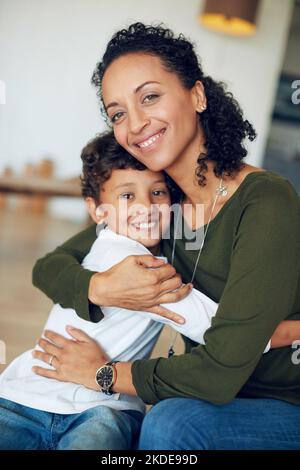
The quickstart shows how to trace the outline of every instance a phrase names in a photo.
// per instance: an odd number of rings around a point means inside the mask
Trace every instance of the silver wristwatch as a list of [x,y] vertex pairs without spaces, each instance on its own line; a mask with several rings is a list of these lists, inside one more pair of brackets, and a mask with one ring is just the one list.
[[96,373],[95,380],[100,389],[104,394],[108,395],[112,395],[113,393],[111,389],[116,382],[117,374],[115,366],[115,364],[120,361],[112,361],[106,363],[98,369]]

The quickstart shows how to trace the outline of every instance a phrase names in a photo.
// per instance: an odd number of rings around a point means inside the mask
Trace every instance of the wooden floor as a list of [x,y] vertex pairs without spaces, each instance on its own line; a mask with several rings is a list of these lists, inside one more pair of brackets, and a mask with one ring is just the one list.
[[[26,350],[32,348],[41,333],[52,304],[50,300],[38,290],[32,286],[31,279],[32,268],[36,260],[44,254],[51,250],[84,227],[77,222],[73,222],[52,218],[47,215],[37,215],[25,209],[19,210],[10,207],[0,210],[0,341],[0,354],[5,344],[6,356],[5,364],[0,365],[0,372],[17,356]],[[153,352],[152,357],[166,356],[170,338],[170,330],[165,327]],[[179,355],[183,350],[183,343],[178,334],[175,350]],[[0,362],[4,362],[0,355]]]

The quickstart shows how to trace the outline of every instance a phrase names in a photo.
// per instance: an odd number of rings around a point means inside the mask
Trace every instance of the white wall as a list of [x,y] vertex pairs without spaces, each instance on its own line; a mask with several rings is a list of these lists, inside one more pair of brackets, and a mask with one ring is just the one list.
[[[292,0],[262,0],[256,37],[242,39],[220,35],[204,29],[198,24],[197,17],[202,0],[111,0],[7,0],[0,0],[0,79],[6,83],[6,105],[0,105],[0,171],[7,164],[19,171],[25,162],[38,160],[45,155],[55,160],[58,176],[69,177],[80,172],[80,150],[87,140],[104,127],[97,106],[95,91],[89,82],[92,71],[112,33],[120,27],[133,21],[140,20],[145,22],[162,21],[176,31],[187,35],[196,43],[205,70],[215,78],[225,80],[241,103],[247,118],[253,122],[259,134],[257,141],[251,146],[248,160],[255,165],[261,163],[269,125],[277,79],[281,67],[292,7]],[[78,214],[78,206],[74,202],[66,204],[54,204],[55,212]]]

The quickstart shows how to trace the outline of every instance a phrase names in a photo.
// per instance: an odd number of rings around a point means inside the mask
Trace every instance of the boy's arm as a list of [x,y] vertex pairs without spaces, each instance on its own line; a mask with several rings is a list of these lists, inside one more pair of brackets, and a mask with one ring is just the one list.
[[62,307],[74,309],[79,316],[84,319],[90,321],[98,321],[103,318],[102,310],[88,300],[88,293],[90,280],[94,272],[84,269],[81,265],[84,258],[90,250],[92,245],[96,238],[96,225],[94,224],[76,235],[36,262],[33,269],[32,276],[33,285],[38,288],[56,303],[59,303]]
[[[152,319],[167,324],[185,336],[200,344],[205,344],[204,337],[205,332],[211,325],[211,321],[217,310],[218,304],[208,297],[196,289],[192,289],[191,293],[184,299],[178,302],[171,304],[163,304],[164,307],[171,309],[176,313],[182,316],[185,320],[185,324],[181,325],[177,324],[170,320],[151,313],[148,314]],[[292,345],[293,341],[300,340],[300,320],[286,320],[279,323],[264,351],[265,354],[271,349]]]
[[288,320],[280,322],[271,338],[271,348],[277,348],[292,345],[294,341],[300,340],[300,321],[294,320]]

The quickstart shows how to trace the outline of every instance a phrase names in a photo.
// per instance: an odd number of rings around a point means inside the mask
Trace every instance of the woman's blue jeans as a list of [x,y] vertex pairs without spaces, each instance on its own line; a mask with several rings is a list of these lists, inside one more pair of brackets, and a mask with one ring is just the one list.
[[161,401],[150,410],[144,419],[140,436],[139,449],[148,450],[249,450],[300,449],[300,406],[273,399],[235,399],[226,405],[215,405],[202,400],[183,398],[172,398]]

